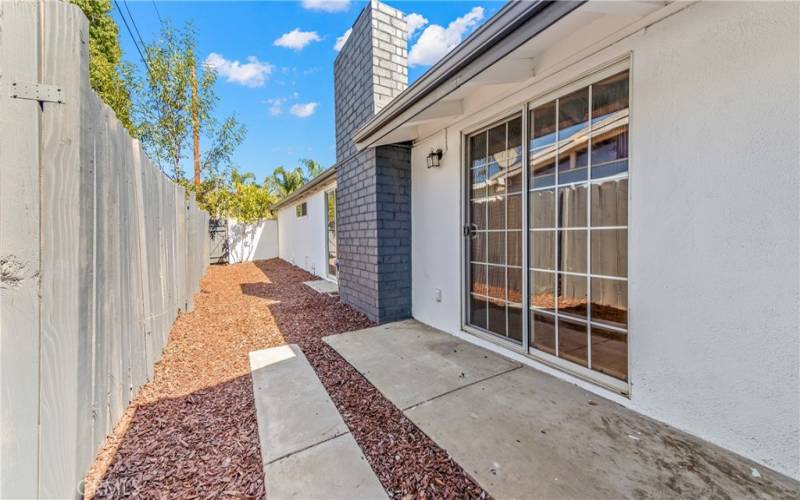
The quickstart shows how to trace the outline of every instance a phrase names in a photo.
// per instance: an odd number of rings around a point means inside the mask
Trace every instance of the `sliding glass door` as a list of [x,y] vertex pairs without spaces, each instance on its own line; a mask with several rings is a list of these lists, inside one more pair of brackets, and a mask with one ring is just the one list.
[[519,343],[523,340],[522,243],[522,120],[520,116],[496,125],[469,137],[468,144],[470,188],[468,193],[469,203],[468,224],[465,229],[468,240],[467,252],[470,293],[468,318],[471,325]]
[[[468,289],[467,325],[518,342],[527,339],[523,350],[587,372],[622,381],[628,381],[627,269],[629,73],[624,70],[526,107],[524,138],[521,117],[516,117],[467,137],[468,175],[469,180],[466,237]],[[527,210],[525,231],[527,254],[522,260],[522,206]],[[520,143],[526,143],[527,172],[523,181]],[[522,297],[523,281],[529,296]],[[523,323],[520,310],[528,311]],[[528,197],[522,202],[521,191]]]

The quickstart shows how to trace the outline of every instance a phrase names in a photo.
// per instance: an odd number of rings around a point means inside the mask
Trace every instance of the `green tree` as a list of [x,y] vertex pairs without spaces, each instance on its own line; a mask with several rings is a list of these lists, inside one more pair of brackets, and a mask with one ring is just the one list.
[[168,22],[163,22],[159,39],[145,47],[145,55],[149,66],[134,109],[141,142],[150,159],[175,180],[185,178],[181,163],[186,158],[192,139],[192,92],[193,70],[196,70],[198,92],[196,101],[200,130],[210,144],[202,153],[201,166],[207,177],[224,176],[226,169],[231,169],[231,155],[244,138],[247,129],[233,117],[226,118],[221,124],[215,119],[213,112],[218,99],[214,89],[216,74],[213,69],[201,65],[196,57],[196,34],[190,23],[177,30]]
[[319,175],[324,169],[319,163],[312,159],[300,159],[300,163],[305,167],[308,174],[306,178],[307,181],[312,179]]
[[302,169],[298,167],[292,170],[287,170],[282,166],[275,168],[271,176],[267,181],[274,194],[281,199],[286,197],[299,188],[306,182]]
[[133,83],[133,68],[131,64],[122,61],[122,53],[119,43],[119,30],[117,25],[110,14],[111,8],[111,0],[70,0],[82,10],[89,22],[89,77],[91,86],[99,96],[115,113],[120,122],[124,125],[131,135],[136,135],[131,116],[132,106],[131,95]]

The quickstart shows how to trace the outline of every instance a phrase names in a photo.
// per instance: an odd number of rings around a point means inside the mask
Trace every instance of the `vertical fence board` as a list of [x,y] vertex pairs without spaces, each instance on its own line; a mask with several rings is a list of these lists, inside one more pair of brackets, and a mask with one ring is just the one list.
[[113,271],[109,264],[112,251],[110,233],[115,230],[110,224],[110,216],[113,212],[110,204],[114,203],[114,198],[111,193],[110,148],[108,130],[112,112],[106,105],[99,103],[97,121],[99,127],[95,135],[95,154],[97,161],[95,172],[95,257],[95,318],[93,407],[95,412],[94,425],[94,437],[95,447],[99,446],[110,430],[111,420],[109,407],[110,389],[110,353],[109,338],[113,336],[111,300]]
[[38,481],[38,400],[35,396],[39,386],[39,279],[40,275],[39,234],[40,217],[39,204],[39,105],[34,101],[11,98],[11,83],[15,81],[33,81],[37,80],[38,42],[37,32],[38,16],[36,3],[1,1],[0,7],[0,133],[0,258],[3,279],[0,283],[0,381],[2,385],[0,404],[0,425],[3,435],[0,446],[0,498],[28,498],[36,496]]
[[145,176],[150,166],[137,140],[134,144],[134,173],[133,177],[134,183],[134,197],[136,201],[135,209],[137,217],[137,238],[138,260],[137,273],[140,280],[139,286],[140,308],[140,321],[144,352],[144,379],[149,380],[152,376],[152,368],[156,360],[152,343],[152,331],[151,294],[149,268],[149,262],[147,256],[147,221],[145,197],[147,193],[145,186]]
[[120,126],[113,118],[109,120],[108,135],[109,139],[109,162],[107,166],[107,173],[109,177],[108,193],[109,201],[108,224],[109,253],[106,257],[109,270],[109,285],[107,289],[110,314],[108,327],[109,353],[109,393],[110,417],[112,424],[119,419],[125,408],[125,377],[123,361],[123,344],[126,340],[122,325],[121,312],[122,291],[121,286],[121,273],[119,256],[121,251],[120,234],[121,221],[120,214],[119,186],[120,182],[119,176],[121,148],[120,139],[116,129]]
[[[81,464],[91,461],[96,448],[93,444],[93,393],[94,373],[93,369],[95,337],[94,293],[95,281],[95,242],[94,238],[95,220],[95,140],[98,130],[103,125],[98,120],[99,103],[90,86],[88,72],[80,71],[79,173],[79,241],[78,298],[79,304],[78,327],[78,392],[77,441],[78,445],[76,463]],[[82,42],[80,68],[88,68],[88,37]]]
[[45,83],[57,85],[63,89],[64,103],[45,103],[42,114],[41,225],[50,233],[41,239],[42,284],[41,297],[41,332],[40,469],[40,496],[57,497],[68,491],[75,492],[81,472],[76,464],[78,443],[74,437],[78,427],[79,363],[79,255],[80,133],[80,96],[81,74],[88,70],[80,64],[85,61],[81,55],[89,41],[86,20],[66,4],[48,4],[43,21],[45,58],[42,79]]

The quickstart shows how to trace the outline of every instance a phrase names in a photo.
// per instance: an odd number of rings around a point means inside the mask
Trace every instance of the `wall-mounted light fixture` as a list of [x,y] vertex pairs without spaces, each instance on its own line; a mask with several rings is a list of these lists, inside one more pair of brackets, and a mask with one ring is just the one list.
[[441,148],[436,150],[432,150],[427,157],[427,168],[438,168],[440,165],[440,161],[443,155]]

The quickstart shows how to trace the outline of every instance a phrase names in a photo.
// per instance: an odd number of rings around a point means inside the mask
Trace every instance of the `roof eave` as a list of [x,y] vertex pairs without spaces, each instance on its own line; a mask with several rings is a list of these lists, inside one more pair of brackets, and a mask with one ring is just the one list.
[[[467,66],[491,51],[491,57],[481,63],[481,69],[489,66],[546,28],[584,3],[586,0],[562,2],[537,0],[532,2],[524,1],[512,1],[505,5],[502,9],[458,46],[430,69],[415,83],[395,98],[380,112],[363,125],[353,136],[353,141],[358,144],[368,142],[401,115],[412,108],[421,99],[433,93],[446,82],[458,76]],[[527,27],[526,32],[529,36],[518,37],[505,47],[500,47],[500,43],[522,27]],[[457,82],[456,88],[466,83],[474,75]],[[533,22],[540,18],[542,22]]]

